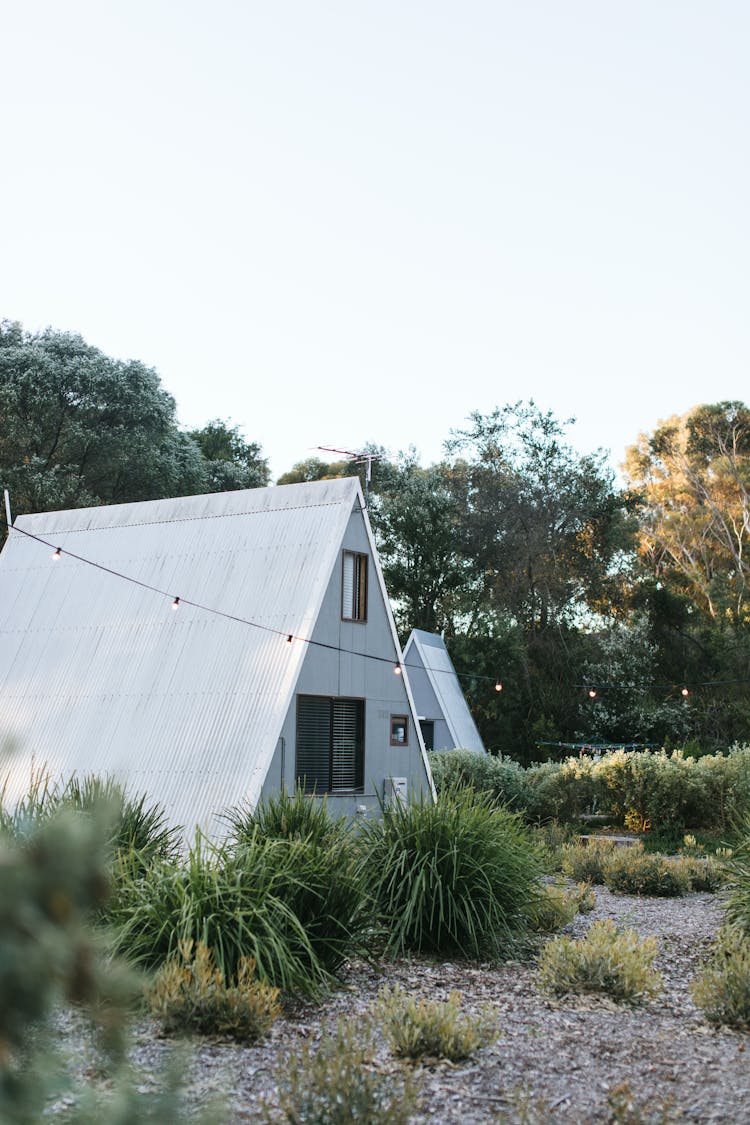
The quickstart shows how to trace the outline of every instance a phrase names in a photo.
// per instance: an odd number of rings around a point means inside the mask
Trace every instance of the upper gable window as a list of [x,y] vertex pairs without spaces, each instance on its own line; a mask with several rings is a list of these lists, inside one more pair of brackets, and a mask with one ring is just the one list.
[[349,551],[344,551],[342,559],[342,619],[363,622],[367,620],[368,555]]

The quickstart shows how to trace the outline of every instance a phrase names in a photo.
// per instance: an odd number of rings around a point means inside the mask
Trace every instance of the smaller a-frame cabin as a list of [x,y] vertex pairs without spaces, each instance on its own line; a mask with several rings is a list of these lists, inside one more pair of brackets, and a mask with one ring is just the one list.
[[404,651],[404,660],[425,745],[428,750],[440,750],[460,748],[486,754],[486,749],[467,704],[453,665],[442,637],[419,630],[413,630]]
[[111,774],[163,806],[171,823],[221,836],[227,829],[221,813],[242,802],[254,807],[260,797],[302,783],[309,793],[326,794],[333,814],[378,809],[378,797],[435,794],[378,559],[358,480],[344,479],[18,517],[0,555],[0,747],[6,739],[18,748],[9,760],[11,789],[23,793],[34,769],[46,768],[54,779],[91,773]]

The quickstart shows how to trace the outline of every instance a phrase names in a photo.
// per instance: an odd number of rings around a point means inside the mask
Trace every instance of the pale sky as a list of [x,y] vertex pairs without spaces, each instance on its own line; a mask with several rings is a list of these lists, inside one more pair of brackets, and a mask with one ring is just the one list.
[[397,0],[212,0],[5,0],[2,19],[0,317],[79,333],[106,353],[155,366],[188,428],[221,416],[261,443],[276,476],[323,444],[355,449],[370,440],[394,450],[415,444],[425,464],[440,457],[443,439],[472,412],[532,396],[541,408],[579,419],[570,436],[579,449],[611,448],[615,464],[639,432],[698,403],[750,397],[749,232],[750,5],[744,0]]

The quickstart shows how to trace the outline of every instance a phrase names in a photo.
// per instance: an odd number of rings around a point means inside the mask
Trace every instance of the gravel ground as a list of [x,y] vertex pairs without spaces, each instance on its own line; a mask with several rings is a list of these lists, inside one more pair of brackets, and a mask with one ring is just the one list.
[[[446,998],[451,990],[461,991],[465,1010],[490,1005],[496,1014],[499,1036],[465,1064],[430,1062],[415,1068],[422,1095],[414,1124],[443,1123],[517,1122],[526,1125],[619,1122],[630,1125],[664,1122],[750,1124],[750,1054],[745,1033],[712,1029],[692,1003],[688,984],[706,959],[722,916],[717,897],[700,893],[673,900],[616,896],[598,887],[596,910],[573,921],[564,932],[580,937],[595,919],[610,918],[659,939],[657,966],[664,979],[664,992],[640,1009],[629,1009],[600,998],[549,999],[538,990],[534,964],[510,963],[498,967],[412,960],[375,966],[353,962],[343,974],[344,987],[320,1005],[304,1005],[276,1023],[268,1039],[250,1048],[216,1041],[192,1042],[187,1069],[190,1103],[201,1104],[219,1090],[227,1095],[226,1125],[258,1121],[260,1099],[275,1101],[275,1073],[301,1039],[316,1041],[322,1025],[361,1019],[383,985],[399,983],[408,992],[431,998]],[[145,1087],[172,1048],[148,1021],[137,1024],[133,1057]],[[382,1045],[374,1065],[385,1072],[399,1067]],[[612,1105],[612,1091],[620,1087],[621,1107],[616,1113]],[[82,1066],[84,1045],[72,1048]],[[80,1034],[70,1022],[68,1036]]]

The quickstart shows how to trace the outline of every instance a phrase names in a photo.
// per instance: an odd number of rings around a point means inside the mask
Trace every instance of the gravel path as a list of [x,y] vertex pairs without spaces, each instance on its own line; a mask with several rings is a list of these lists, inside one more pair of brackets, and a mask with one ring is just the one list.
[[[632,1010],[598,998],[549,999],[538,990],[534,964],[511,963],[497,967],[412,960],[374,967],[358,963],[347,966],[343,988],[319,1006],[305,1005],[277,1023],[264,1043],[244,1048],[231,1043],[205,1042],[192,1044],[188,1069],[191,1101],[200,1103],[220,1089],[228,1093],[227,1125],[257,1121],[260,1098],[274,1100],[274,1071],[301,1039],[317,1039],[322,1024],[361,1019],[383,985],[400,983],[406,991],[433,998],[446,998],[451,989],[461,991],[465,1009],[491,1005],[497,1014],[499,1037],[464,1064],[433,1063],[416,1068],[423,1096],[414,1124],[506,1122],[526,1125],[619,1122],[630,1125],[670,1122],[750,1124],[750,1052],[746,1034],[710,1028],[691,1002],[688,984],[706,959],[722,916],[716,896],[696,893],[676,900],[615,896],[598,887],[596,910],[575,919],[565,931],[578,937],[598,918],[612,918],[660,941],[657,966],[664,978],[664,992],[644,1007]],[[138,1025],[133,1057],[145,1080],[172,1048],[147,1021]],[[398,1068],[383,1046],[375,1063],[381,1070]],[[621,1109],[614,1111],[611,1092],[620,1086]]]

